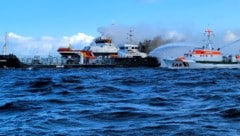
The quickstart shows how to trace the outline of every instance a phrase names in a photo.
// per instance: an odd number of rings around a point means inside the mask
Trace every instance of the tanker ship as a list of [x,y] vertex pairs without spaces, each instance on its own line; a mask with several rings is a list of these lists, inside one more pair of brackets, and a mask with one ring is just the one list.
[[140,51],[139,49],[139,45],[131,44],[124,44],[117,46],[114,44],[110,38],[100,37],[96,38],[94,44],[86,47],[82,50],[73,50],[70,45],[66,48],[59,48],[58,51],[61,55],[63,67],[158,67],[161,65],[156,57],[149,56],[145,53]]

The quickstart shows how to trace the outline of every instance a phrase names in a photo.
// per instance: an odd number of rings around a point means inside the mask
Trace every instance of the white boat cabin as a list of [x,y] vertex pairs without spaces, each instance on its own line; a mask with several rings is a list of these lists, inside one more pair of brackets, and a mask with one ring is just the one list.
[[195,49],[191,52],[184,54],[184,57],[188,59],[190,59],[196,61],[208,61],[215,62],[222,61],[223,59],[222,53],[221,53],[219,49],[217,50],[202,48],[198,48],[196,49]]
[[100,38],[96,38],[94,43],[93,43],[89,46],[85,47],[84,50],[92,51],[97,57],[98,55],[96,54],[100,54],[102,53],[106,54],[108,53],[112,54],[113,53],[117,53],[119,49],[118,48],[118,47],[113,44],[111,39],[110,38],[98,37]]
[[139,51],[139,47],[138,45],[130,44],[123,44],[119,46],[120,50],[118,52],[118,57],[121,58],[130,58],[137,57],[146,58],[147,56],[147,54],[143,52],[141,52]]

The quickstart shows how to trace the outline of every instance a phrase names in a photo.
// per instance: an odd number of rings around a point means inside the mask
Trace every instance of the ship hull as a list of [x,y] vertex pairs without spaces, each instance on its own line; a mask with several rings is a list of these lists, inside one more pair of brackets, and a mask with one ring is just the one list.
[[0,55],[0,68],[18,68],[22,67],[22,63],[20,61],[15,55],[11,54],[7,55]]
[[222,62],[224,61],[218,62],[198,62],[191,60],[187,60],[183,61],[177,60],[163,59],[164,62],[168,68],[175,69],[189,69],[187,68],[193,69],[197,69],[214,68],[240,68],[240,63],[234,62]]
[[160,64],[157,58],[153,57],[149,57],[143,58],[138,57],[134,58],[111,58],[109,62],[108,60],[108,63],[96,64],[70,64],[52,65],[47,65],[39,64],[31,65],[28,67],[35,68],[101,68],[121,67],[159,67],[160,65]]
[[159,67],[160,65],[160,64],[157,58],[155,57],[148,57],[144,58],[138,57],[135,57],[131,58],[114,58],[113,63],[113,65],[115,65],[119,67]]

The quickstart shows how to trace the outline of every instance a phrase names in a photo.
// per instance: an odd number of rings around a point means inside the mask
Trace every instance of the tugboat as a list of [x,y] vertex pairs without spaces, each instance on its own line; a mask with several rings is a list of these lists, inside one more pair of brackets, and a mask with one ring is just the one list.
[[220,48],[216,49],[212,48],[211,43],[212,30],[208,28],[205,32],[207,37],[207,41],[205,45],[201,48],[197,48],[192,50],[191,52],[184,54],[185,55],[174,59],[163,59],[168,68],[178,69],[181,68],[240,68],[240,55],[234,55],[224,56],[220,50]]
[[12,54],[8,54],[7,49],[7,38],[8,34],[6,32],[5,38],[5,42],[3,46],[3,51],[1,56],[0,54],[0,68],[21,68],[23,65],[17,57],[16,55]]

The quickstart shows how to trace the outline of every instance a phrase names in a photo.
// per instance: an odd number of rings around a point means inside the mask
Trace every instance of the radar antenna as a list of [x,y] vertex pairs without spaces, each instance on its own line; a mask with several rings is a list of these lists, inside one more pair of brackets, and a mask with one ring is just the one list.
[[130,43],[132,43],[132,41],[133,33],[132,35],[133,31],[134,30],[130,29],[129,33],[127,33],[129,37],[130,38],[126,38],[129,39]]
[[208,27],[205,31],[205,36],[206,34],[207,38],[206,48],[212,50],[211,41],[211,36],[214,36],[213,31],[209,28]]

